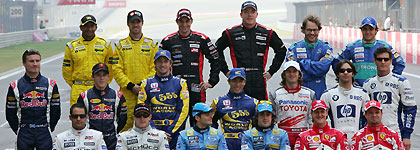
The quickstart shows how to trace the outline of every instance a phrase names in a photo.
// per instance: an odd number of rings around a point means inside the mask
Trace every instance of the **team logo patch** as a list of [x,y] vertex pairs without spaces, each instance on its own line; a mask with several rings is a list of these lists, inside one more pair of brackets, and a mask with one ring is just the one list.
[[337,95],[333,95],[332,98],[332,100],[337,101],[339,98],[339,96]]
[[157,88],[158,87],[158,83],[151,83],[151,88]]
[[373,82],[370,86],[371,89],[374,89],[376,86],[375,82],[374,84]]
[[225,100],[223,101],[223,105],[227,106],[225,105],[231,105],[231,101],[229,100]]
[[381,139],[385,139],[385,134],[383,133],[381,133],[380,136]]

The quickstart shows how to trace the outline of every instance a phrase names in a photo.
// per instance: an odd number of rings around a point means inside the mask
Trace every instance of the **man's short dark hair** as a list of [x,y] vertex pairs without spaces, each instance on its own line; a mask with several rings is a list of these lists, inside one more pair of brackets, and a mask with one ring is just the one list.
[[374,54],[374,58],[377,58],[377,56],[383,53],[388,53],[389,54],[389,58],[392,59],[392,50],[391,52],[390,48],[383,46],[384,47],[380,47],[375,50]]
[[[253,116],[252,121],[252,126],[254,127],[258,127],[258,114],[260,113],[256,112],[257,113]],[[277,122],[277,115],[275,113],[271,113],[272,115],[271,126],[274,126]]]
[[[285,87],[286,85],[286,70],[281,73],[281,77],[282,81],[281,80],[280,85]],[[298,84],[302,86],[303,84],[303,75],[301,71],[297,71],[299,72],[298,79]]]
[[309,21],[315,23],[318,27],[319,31],[320,30],[322,29],[321,24],[320,18],[316,16],[312,15],[309,15],[305,17],[302,23],[302,24],[301,28],[302,32],[306,29],[306,26]]
[[41,55],[38,50],[32,49],[29,49],[25,50],[22,56],[22,62],[26,62],[27,56],[32,55],[39,55],[41,58]]
[[[336,66],[335,70],[334,74],[335,72],[336,77],[336,81],[339,82],[339,80],[338,76],[340,72],[339,71],[344,64],[349,64],[352,70],[352,74],[355,76],[357,73],[356,69],[354,65],[351,61],[346,59],[341,59],[343,60],[340,60]],[[355,82],[355,80],[353,76],[352,78],[352,82]]]
[[84,104],[80,103],[76,103],[72,105],[70,109],[70,115],[73,114],[73,110],[76,108],[83,108],[85,111],[84,115],[85,114],[87,114],[87,109]]

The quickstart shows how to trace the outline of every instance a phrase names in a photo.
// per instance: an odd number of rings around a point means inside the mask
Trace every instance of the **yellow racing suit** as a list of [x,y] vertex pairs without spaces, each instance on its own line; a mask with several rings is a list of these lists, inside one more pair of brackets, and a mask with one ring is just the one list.
[[[63,61],[62,73],[63,77],[66,82],[71,88],[70,102],[70,106],[76,103],[78,98],[81,93],[93,87],[94,83],[92,79],[92,67],[96,64],[101,62],[107,64],[110,71],[112,66],[110,64],[112,59],[113,53],[112,47],[109,42],[102,38],[95,36],[91,41],[87,41],[82,37],[79,38],[67,43],[66,46],[65,53]],[[109,84],[112,80],[112,70],[109,75],[110,75]]]
[[115,79],[124,95],[126,99],[127,105],[127,121],[123,131],[133,128],[133,115],[134,107],[138,99],[137,94],[132,93],[131,89],[133,88],[135,84],[140,84],[142,80],[149,78],[155,74],[154,62],[154,58],[155,54],[158,50],[157,44],[152,39],[143,36],[140,40],[136,41],[132,40],[130,36],[122,39],[115,43],[115,52],[113,58],[113,71],[115,75]]

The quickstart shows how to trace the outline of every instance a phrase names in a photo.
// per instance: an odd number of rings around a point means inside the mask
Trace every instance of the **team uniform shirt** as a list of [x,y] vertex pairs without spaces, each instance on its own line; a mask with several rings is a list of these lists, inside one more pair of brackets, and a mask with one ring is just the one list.
[[111,61],[113,56],[113,51],[112,47],[109,42],[102,38],[95,36],[92,40],[88,41],[81,37],[72,41],[67,43],[66,46],[65,53],[63,61],[62,73],[63,77],[67,84],[71,87],[71,91],[70,106],[76,103],[78,97],[80,93],[92,88],[94,84],[91,77],[92,73],[92,68],[95,64],[100,63],[105,63],[109,67],[110,73],[110,78],[108,82],[109,84],[113,78]]
[[45,77],[40,74],[35,78],[31,78],[25,74],[23,77],[10,83],[6,99],[6,119],[11,129],[18,135],[17,144],[17,148],[22,149],[33,149],[35,145],[39,149],[51,149],[52,141],[49,129],[54,130],[61,115],[60,104],[60,96],[57,85],[55,80]]
[[128,117],[126,125],[122,131],[126,131],[133,127],[133,118],[132,118],[135,106],[137,101],[137,93],[134,94],[131,90],[135,84],[140,84],[141,81],[153,76],[155,74],[154,57],[158,49],[157,43],[156,43],[150,38],[143,36],[138,41],[134,40],[129,36],[115,43],[115,50],[113,58],[113,71],[115,76],[115,80],[120,87],[121,92],[123,92],[127,102],[127,115]]
[[106,150],[107,148],[103,139],[103,136],[101,132],[94,130],[90,129],[89,130],[87,126],[81,130],[77,130],[73,128],[69,130],[63,132],[57,135],[56,136],[53,142],[53,150],[73,150],[77,149],[90,150]]
[[329,110],[328,110],[330,121],[332,127],[346,133],[349,139],[360,129],[364,127],[365,121],[363,115],[363,109],[368,101],[370,100],[368,95],[366,91],[361,86],[352,85],[350,89],[345,89],[338,85],[328,90],[321,96],[321,100],[325,102]]
[[301,71],[303,75],[303,80],[304,86],[309,88],[315,91],[316,97],[318,99],[320,98],[322,93],[326,90],[326,83],[325,78],[328,71],[332,62],[332,53],[333,49],[331,47],[328,43],[321,40],[317,40],[314,44],[307,43],[304,39],[295,43],[288,49],[286,59],[288,61],[297,61],[300,65]]
[[405,149],[402,141],[401,141],[399,136],[397,132],[381,124],[381,125],[377,127],[373,127],[367,126],[356,133],[354,137],[352,138],[351,147],[352,150],[368,150],[375,149],[388,150],[403,150]]
[[213,121],[213,127],[218,128],[218,124],[217,121],[220,121],[221,128],[223,132],[226,139],[227,143],[229,149],[235,149],[239,148],[241,144],[241,140],[243,132],[251,128],[252,124],[252,118],[256,113],[256,109],[258,102],[258,100],[248,96],[244,92],[244,91],[238,94],[234,93],[230,91],[226,95],[219,97],[212,102],[211,107],[215,108],[213,110],[214,114]]
[[81,103],[85,105],[88,111],[88,121],[90,129],[94,129],[103,133],[105,143],[109,149],[115,149],[116,144],[117,140],[116,134],[120,132],[123,128],[126,123],[127,117],[127,111],[126,102],[122,92],[113,90],[107,86],[103,91],[99,90],[94,87],[80,94],[78,101],[78,103]]
[[307,87],[299,86],[295,89],[290,89],[282,85],[281,87],[274,91],[270,92],[269,99],[272,103],[274,109],[274,113],[276,114],[278,122],[278,127],[282,129],[287,131],[291,147],[293,148],[297,135],[304,131],[308,130],[312,124],[312,118],[311,120],[310,110],[312,102],[316,100],[315,97],[315,92],[308,88]]
[[176,150],[228,150],[226,143],[225,137],[224,137],[222,132],[214,128],[210,127],[204,129],[200,129],[196,126],[195,126],[188,129],[181,131],[180,136],[178,139]]
[[383,114],[382,123],[386,126],[397,132],[399,132],[402,138],[407,138],[409,139],[414,129],[414,125],[416,116],[417,109],[417,105],[415,100],[414,93],[408,80],[404,77],[393,73],[389,73],[388,75],[382,77],[376,76],[367,80],[364,85],[364,87],[368,92],[371,100],[375,100],[381,103],[383,110]]
[[201,102],[205,103],[206,99],[206,92],[200,88],[200,83],[204,81],[203,75],[204,57],[207,58],[210,64],[210,73],[209,77],[208,82],[213,88],[219,81],[219,77],[220,65],[218,62],[219,55],[215,47],[212,43],[209,37],[199,32],[192,31],[187,37],[183,37],[177,32],[170,34],[163,39],[160,46],[161,49],[170,51],[173,60],[172,71],[173,75],[187,80],[188,87],[190,100],[189,108],[190,124],[193,124],[194,117],[193,117],[191,112],[192,108],[196,103]]
[[135,127],[118,135],[118,142],[116,150],[169,150],[169,146],[167,138],[165,132],[162,131],[157,129],[153,128],[149,125],[148,127],[144,128],[145,129]]
[[380,40],[375,40],[373,43],[369,44],[364,43],[363,40],[360,39],[356,41],[347,45],[346,48],[341,51],[333,60],[332,64],[334,71],[336,65],[340,60],[345,59],[351,60],[354,64],[356,68],[357,73],[354,78],[357,83],[362,86],[365,80],[375,76],[377,72],[377,68],[374,62],[374,53],[377,48],[385,46],[391,49],[392,53],[392,65],[394,66],[392,72],[401,75],[405,67],[405,64],[403,59],[394,48],[390,45],[384,41]]
[[189,94],[187,86],[186,80],[170,75],[161,77],[157,75],[146,80],[143,80],[140,87],[141,88],[138,95],[138,103],[143,103],[147,104],[151,106],[152,113],[152,121],[154,125],[151,126],[156,128],[165,132],[171,134],[172,140],[170,144],[171,149],[175,148],[179,132],[185,129],[186,119],[188,117],[189,99]]
[[229,70],[223,53],[224,49],[228,47],[230,48],[230,54],[234,68],[243,68],[246,74],[247,79],[247,83],[244,88],[246,94],[254,98],[261,100],[267,100],[268,98],[266,88],[266,82],[262,75],[265,71],[269,50],[270,46],[274,51],[275,55],[271,65],[268,71],[272,77],[278,71],[285,57],[287,49],[282,41],[278,36],[275,31],[262,25],[257,23],[252,29],[247,29],[242,25],[237,25],[225,30],[217,41],[216,44],[217,49],[221,58],[221,71],[225,74],[227,74]]
[[290,150],[290,147],[287,132],[284,130],[280,129],[276,127],[270,127],[266,129],[262,129],[254,127],[252,129],[245,131],[243,136],[242,139],[241,149],[244,150]]
[[314,124],[312,128],[300,134],[297,138],[295,146],[295,150],[316,150],[319,148],[321,148],[325,150],[345,150],[349,149],[347,142],[347,135],[344,133],[329,126],[326,123],[326,126],[322,128],[319,127]]

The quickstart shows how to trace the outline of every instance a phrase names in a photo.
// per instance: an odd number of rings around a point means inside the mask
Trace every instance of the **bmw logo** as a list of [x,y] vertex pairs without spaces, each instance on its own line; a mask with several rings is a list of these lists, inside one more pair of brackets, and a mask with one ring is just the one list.
[[373,89],[377,86],[375,85],[377,84],[373,83],[370,85],[371,89]]
[[333,95],[332,98],[332,100],[337,101],[339,98],[339,96],[337,95]]

